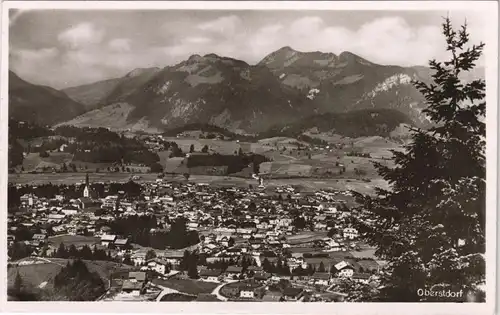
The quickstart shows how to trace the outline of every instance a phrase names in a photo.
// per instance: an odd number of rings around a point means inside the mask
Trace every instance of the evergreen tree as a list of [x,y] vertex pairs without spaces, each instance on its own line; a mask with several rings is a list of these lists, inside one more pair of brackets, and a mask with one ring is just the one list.
[[378,299],[384,301],[411,302],[423,300],[416,293],[421,288],[436,290],[447,288],[454,291],[475,292],[485,279],[485,262],[483,257],[485,249],[485,125],[482,121],[486,110],[484,80],[475,80],[468,83],[461,82],[460,75],[473,69],[484,48],[484,44],[468,46],[469,37],[466,25],[457,31],[453,29],[448,17],[442,25],[450,60],[444,62],[430,61],[430,67],[434,72],[432,85],[415,81],[415,86],[425,97],[428,106],[423,112],[435,126],[427,130],[412,128],[412,140],[405,148],[405,152],[394,152],[394,169],[377,163],[378,172],[391,184],[391,190],[378,189],[376,198],[355,194],[367,214],[357,222],[358,230],[367,237],[371,244],[377,247],[376,255],[388,261]]
[[191,144],[189,152],[192,153],[194,152],[195,148],[194,149],[194,144]]
[[22,278],[19,272],[20,271],[17,271],[16,276],[14,282],[13,289],[15,294],[19,294],[22,292],[23,288],[23,283]]
[[149,261],[151,259],[156,258],[156,252],[153,250],[149,250],[146,254],[146,258],[145,256],[146,261]]
[[185,249],[183,257],[180,262],[179,267],[180,270],[184,271],[188,269],[190,260],[190,252],[186,250]]
[[323,262],[324,261],[321,261],[319,267],[317,271],[320,272],[326,272],[325,266]]
[[63,243],[60,243],[60,244],[58,248],[56,253],[56,257],[61,258],[68,258],[68,253]]
[[93,255],[92,256],[92,251],[88,245],[84,245],[81,249],[79,255],[80,258],[83,259],[87,260],[91,260]]
[[199,277],[197,266],[198,264],[198,259],[197,255],[193,254],[191,256],[190,254],[190,259],[188,261],[187,273],[189,278],[194,279],[198,279]]
[[272,267],[270,261],[269,262],[268,258],[264,258],[263,262],[262,263],[263,270],[270,273],[271,271],[272,273]]
[[69,247],[68,254],[69,258],[76,258],[80,257],[79,253],[75,245],[73,244]]

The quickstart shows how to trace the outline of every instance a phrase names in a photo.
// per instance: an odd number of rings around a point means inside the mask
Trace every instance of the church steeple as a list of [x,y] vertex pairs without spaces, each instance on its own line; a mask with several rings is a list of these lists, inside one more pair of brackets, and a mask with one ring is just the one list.
[[85,181],[85,185],[83,193],[83,197],[89,198],[88,197],[90,196],[90,192],[89,177],[88,172],[86,175]]

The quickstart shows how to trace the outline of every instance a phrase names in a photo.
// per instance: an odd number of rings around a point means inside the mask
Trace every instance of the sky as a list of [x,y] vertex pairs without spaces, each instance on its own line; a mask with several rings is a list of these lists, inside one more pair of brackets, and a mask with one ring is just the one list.
[[60,89],[122,76],[135,68],[156,66],[161,68],[179,63],[194,54],[204,55],[211,53],[243,60],[250,64],[256,64],[267,55],[284,46],[289,46],[298,51],[319,51],[339,54],[344,51],[350,51],[374,63],[406,66],[427,65],[430,58],[441,60],[446,57],[444,38],[441,29],[442,18],[448,14],[457,28],[467,19],[471,42],[478,43],[484,40],[485,23],[477,13],[468,11],[284,11],[155,10],[144,11],[136,10],[10,10],[9,33],[9,67],[26,81]]

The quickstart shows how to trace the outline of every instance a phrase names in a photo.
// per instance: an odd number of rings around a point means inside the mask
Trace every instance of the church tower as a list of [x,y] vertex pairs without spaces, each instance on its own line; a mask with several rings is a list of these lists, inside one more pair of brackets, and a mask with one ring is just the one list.
[[88,173],[86,175],[84,191],[83,192],[83,197],[89,198],[90,194],[89,176]]

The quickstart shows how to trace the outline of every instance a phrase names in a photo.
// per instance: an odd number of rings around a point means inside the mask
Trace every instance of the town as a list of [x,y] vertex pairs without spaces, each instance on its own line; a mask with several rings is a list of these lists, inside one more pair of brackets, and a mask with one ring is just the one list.
[[[351,193],[347,191],[319,190],[315,192],[302,192],[292,186],[285,186],[266,189],[259,187],[221,187],[186,180],[171,181],[161,175],[154,182],[115,184],[93,183],[88,173],[85,181],[72,187],[49,185],[42,186],[20,185],[9,187],[9,197],[18,196],[18,212],[8,214],[8,238],[9,268],[14,269],[32,265],[55,264],[76,259],[91,262],[105,261],[113,264],[102,277],[109,280],[93,299],[107,301],[318,301],[337,302],[354,300],[357,290],[377,287],[382,262],[374,256],[374,250],[364,243],[357,230],[352,227],[352,218],[363,216],[353,205]],[[40,289],[47,285],[46,281],[32,284]]]

